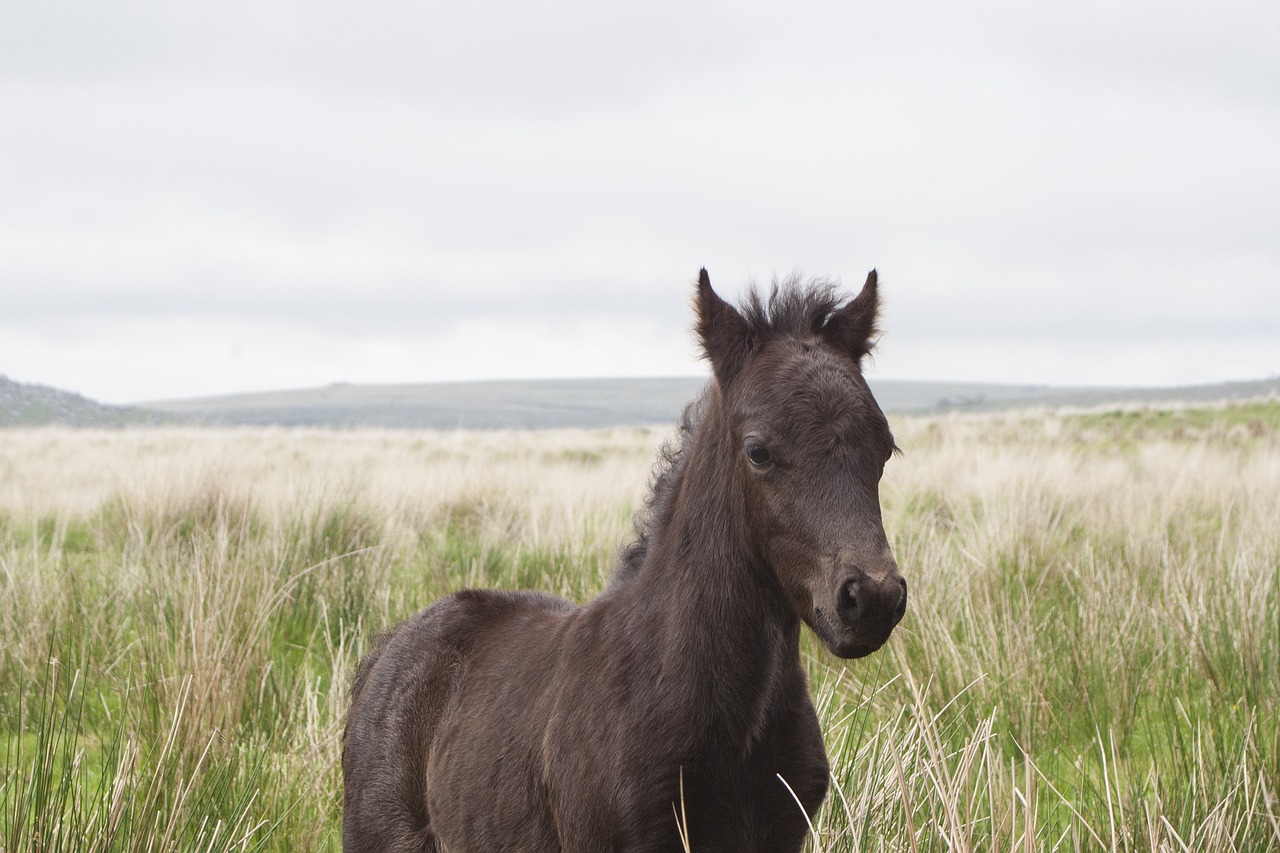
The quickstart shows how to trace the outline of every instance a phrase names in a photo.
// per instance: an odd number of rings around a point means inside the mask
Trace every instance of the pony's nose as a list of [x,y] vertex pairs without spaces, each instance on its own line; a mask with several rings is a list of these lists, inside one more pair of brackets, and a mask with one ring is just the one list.
[[883,640],[902,618],[905,613],[907,595],[905,578],[895,572],[878,579],[872,577],[859,569],[855,569],[852,575],[845,580],[841,587],[837,602],[837,612],[845,626],[869,637],[879,636]]

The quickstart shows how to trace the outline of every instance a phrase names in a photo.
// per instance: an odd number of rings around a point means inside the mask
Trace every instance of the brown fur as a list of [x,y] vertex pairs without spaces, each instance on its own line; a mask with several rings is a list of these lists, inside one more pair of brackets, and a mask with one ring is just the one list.
[[894,445],[885,420],[862,378],[859,361],[873,346],[877,297],[874,271],[856,300],[841,305],[830,283],[776,283],[767,301],[753,293],[740,313],[715,294],[704,269],[697,290],[698,330],[716,379],[684,417],[679,444],[667,449],[634,545],[624,551],[613,581],[602,595],[580,607],[544,594],[465,590],[449,596],[400,625],[358,666],[343,747],[345,851],[566,851],[676,851],[682,849],[677,814],[684,816],[692,849],[699,851],[798,851],[827,789],[829,767],[799,658],[800,623],[806,622],[835,655],[860,658],[882,645],[905,609],[906,590],[881,526],[877,482]]

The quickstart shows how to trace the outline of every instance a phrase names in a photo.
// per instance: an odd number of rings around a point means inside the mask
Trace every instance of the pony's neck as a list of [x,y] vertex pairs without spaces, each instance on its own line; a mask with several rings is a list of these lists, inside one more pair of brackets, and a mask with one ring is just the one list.
[[746,751],[758,740],[786,691],[794,689],[799,657],[799,621],[774,578],[748,544],[741,468],[736,464],[737,450],[722,412],[719,394],[715,392],[696,434],[692,438],[670,507],[651,535],[648,552],[633,582],[632,606],[638,609],[658,644],[664,682],[687,691],[695,713],[704,713],[716,739],[729,738]]

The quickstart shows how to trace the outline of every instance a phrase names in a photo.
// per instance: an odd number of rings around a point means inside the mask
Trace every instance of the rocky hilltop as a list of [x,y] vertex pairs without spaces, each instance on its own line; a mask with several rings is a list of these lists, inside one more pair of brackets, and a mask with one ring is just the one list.
[[163,414],[130,407],[123,407],[101,404],[75,393],[41,385],[20,383],[0,374],[0,427],[58,425],[74,427],[115,427],[133,424],[166,423],[173,419]]

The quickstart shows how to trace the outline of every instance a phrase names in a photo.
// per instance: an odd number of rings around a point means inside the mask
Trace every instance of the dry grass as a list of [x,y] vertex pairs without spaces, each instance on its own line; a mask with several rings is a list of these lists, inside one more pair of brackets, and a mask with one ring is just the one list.
[[[338,738],[348,677],[361,651],[378,631],[459,585],[538,587],[582,600],[600,588],[644,489],[661,432],[433,433],[362,431],[137,429],[120,431],[17,430],[0,433],[0,814],[0,850],[335,849],[339,822]],[[807,641],[806,659],[832,751],[835,788],[815,827],[814,850],[1256,850],[1280,845],[1280,442],[1272,403],[1255,410],[1010,415],[907,420],[894,425],[905,456],[890,463],[882,489],[886,523],[913,594],[908,615],[885,653],[844,666]]]
[[295,429],[185,429],[77,430],[71,429],[6,430],[0,443],[0,511],[19,517],[90,514],[115,498],[150,514],[217,495],[223,500],[249,504],[275,521],[326,500],[356,501],[371,509],[404,517],[429,517],[453,507],[502,505],[529,527],[522,534],[572,535],[575,521],[602,507],[626,503],[641,497],[652,458],[663,432],[651,429],[462,432],[338,431]]

